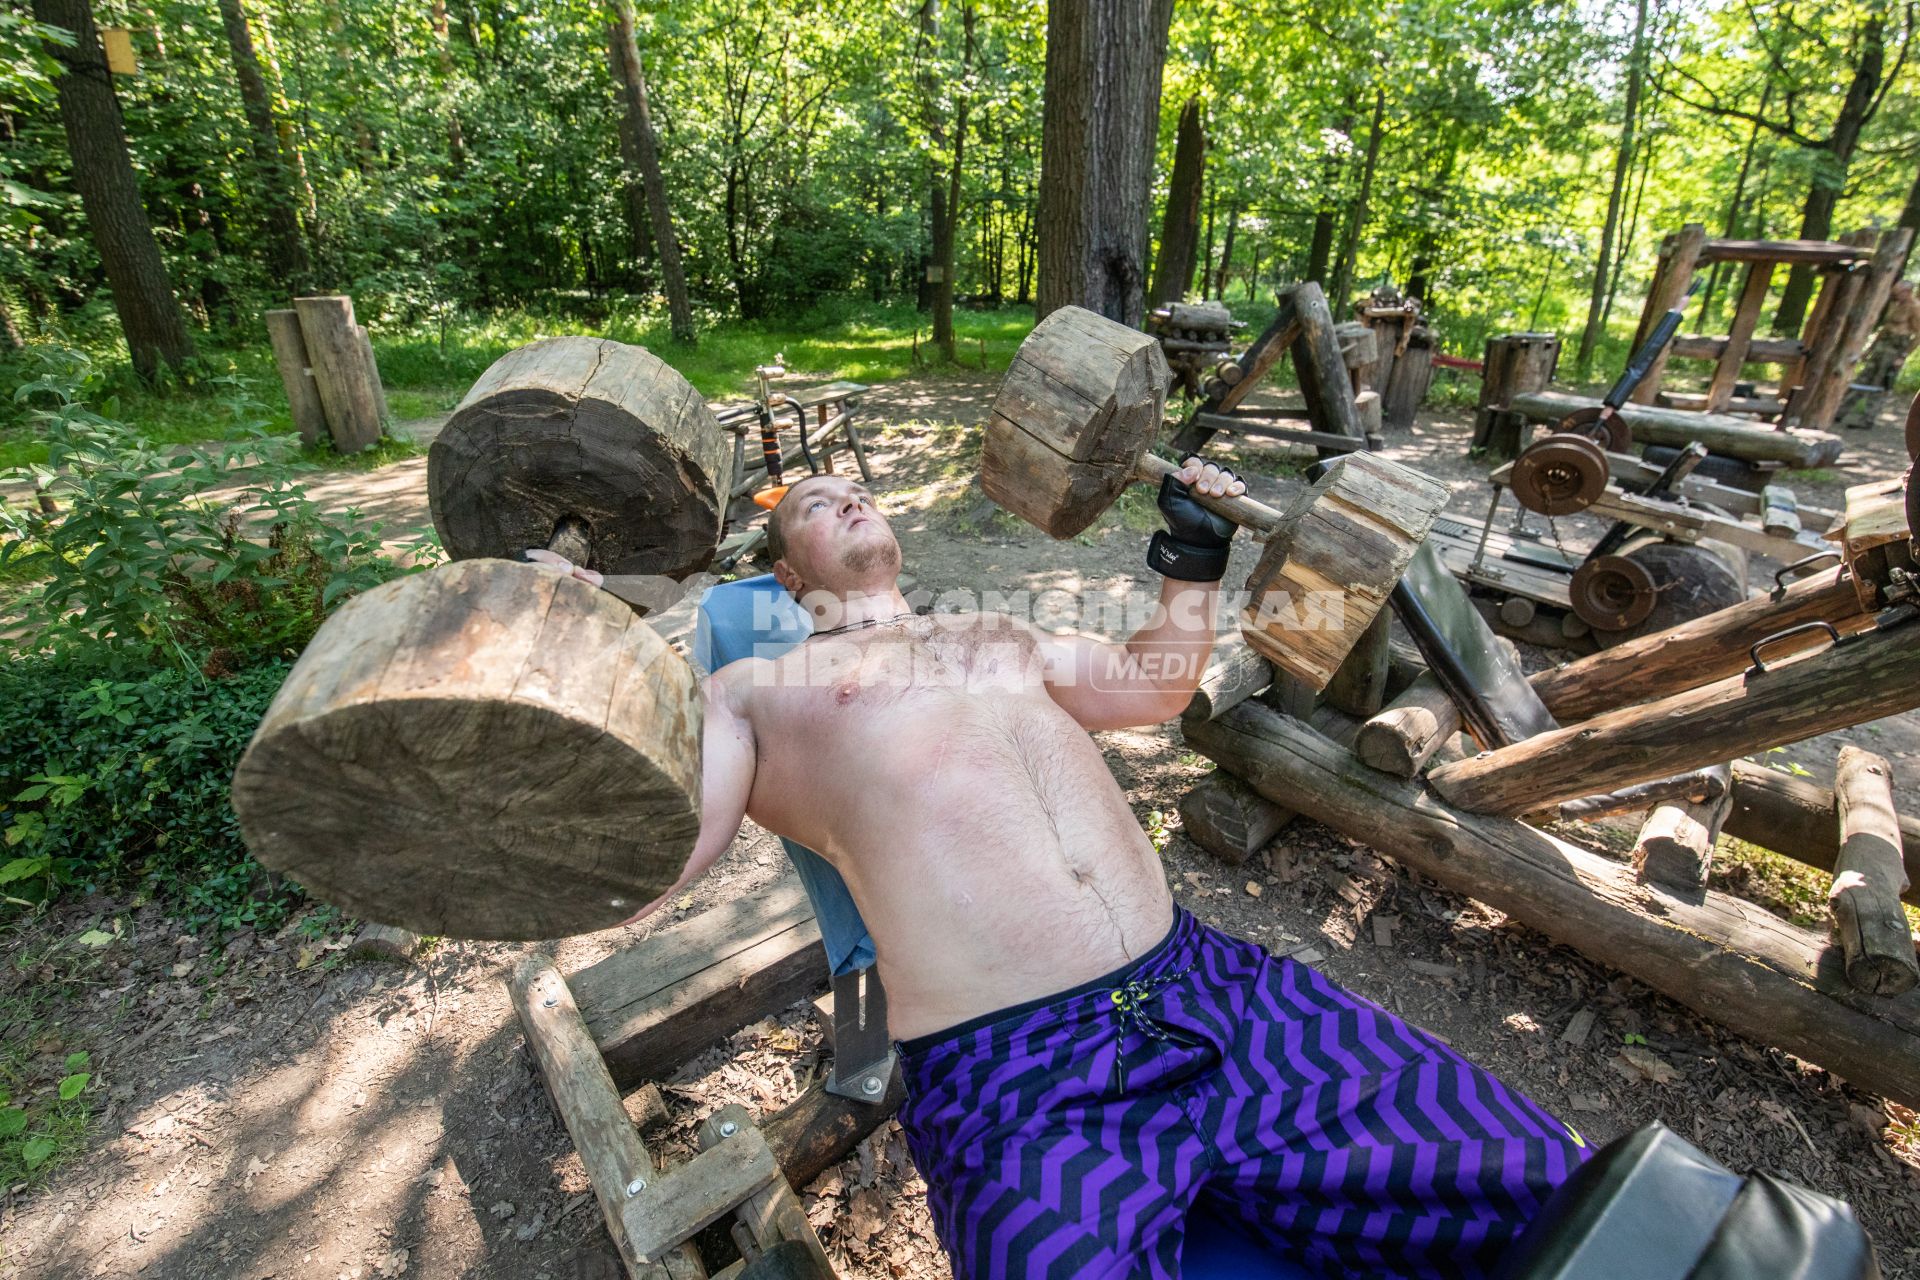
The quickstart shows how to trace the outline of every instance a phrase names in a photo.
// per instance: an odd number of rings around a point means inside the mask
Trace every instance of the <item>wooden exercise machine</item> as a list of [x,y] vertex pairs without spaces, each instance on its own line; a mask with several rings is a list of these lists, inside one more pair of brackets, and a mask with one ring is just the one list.
[[[1464,754],[1444,750],[1466,717],[1432,674],[1418,679],[1364,723],[1323,704],[1305,711],[1278,679],[1265,687],[1245,659],[1221,663],[1182,724],[1188,741],[1239,782],[1210,782],[1193,811],[1228,815],[1192,829],[1232,859],[1247,857],[1248,831],[1274,831],[1296,812],[1323,822],[1457,891],[1496,907],[1741,1033],[1833,1069],[1859,1086],[1910,1104],[1920,1100],[1920,975],[1900,899],[1914,897],[1908,842],[1920,828],[1893,813],[1885,761],[1863,751],[1844,754],[1833,792],[1736,760],[1736,756],[1920,707],[1920,599],[1900,485],[1883,482],[1850,491],[1839,565],[1754,600],[1527,678],[1514,673],[1551,712],[1559,726]],[[1713,840],[1723,830],[1835,873],[1831,936],[1801,928],[1705,885]],[[1535,824],[1623,810],[1651,809],[1630,865],[1564,841]]]

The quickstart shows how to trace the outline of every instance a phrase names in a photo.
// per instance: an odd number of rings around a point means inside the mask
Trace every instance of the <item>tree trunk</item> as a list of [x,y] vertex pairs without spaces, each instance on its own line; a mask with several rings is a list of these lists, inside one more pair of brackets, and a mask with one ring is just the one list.
[[[1915,231],[1914,242],[1920,242],[1920,166],[1916,166],[1915,179],[1909,190],[1903,209],[1895,225]],[[1907,265],[1911,258],[1912,246],[1910,243],[1907,256],[1903,257],[1900,269],[1896,274],[1904,280]]]
[[[628,228],[630,253],[635,265],[634,279],[637,283],[647,277],[643,265],[653,256],[650,211],[644,186],[639,176],[643,168],[631,113],[621,110],[617,122],[621,155],[626,168],[624,187],[624,216]],[[610,24],[608,35],[608,51],[610,74],[617,91],[624,92],[624,58],[619,25]]]
[[[664,287],[668,301],[671,333],[676,341],[689,344],[695,342],[695,330],[677,242],[651,124],[644,70],[636,40],[632,0],[612,0],[615,34],[621,54],[621,85],[639,167],[639,177],[645,193]],[[729,185],[730,210],[733,190]]]
[[1376,173],[1382,138],[1385,97],[1384,86],[1376,87],[1375,102],[1359,189],[1346,219],[1339,256],[1328,295],[1337,319],[1348,301],[1357,264],[1358,241],[1368,219],[1372,188]]
[[1150,309],[1182,300],[1191,285],[1196,256],[1200,201],[1205,170],[1207,142],[1202,119],[1200,98],[1192,97],[1184,104],[1179,119],[1168,197],[1162,224],[1160,246],[1147,303]]
[[1199,258],[1200,286],[1203,299],[1211,294],[1210,288],[1215,238],[1214,234],[1217,191],[1217,182],[1206,182],[1204,246]]
[[1049,0],[1038,234],[1039,251],[1038,314],[1041,318],[1064,305],[1078,305],[1135,328],[1143,318],[1147,233],[1162,73],[1173,0]]
[[1229,203],[1227,226],[1223,238],[1221,255],[1215,275],[1212,296],[1224,299],[1226,286],[1232,261],[1239,210],[1238,200]]
[[219,7],[249,129],[250,141],[261,186],[269,245],[269,265],[274,281],[288,294],[304,293],[312,266],[297,217],[297,199],[290,174],[280,151],[278,130],[273,114],[271,100],[260,66],[241,0],[219,0]]
[[[951,150],[945,174],[935,168],[930,181],[931,266],[937,277],[931,281],[932,340],[944,359],[952,363],[957,355],[953,325],[955,241],[960,212],[963,160],[969,110],[969,98],[961,93],[956,107]],[[923,0],[919,17],[929,71],[923,78],[929,137],[937,153],[947,141],[946,125],[938,117],[933,91],[934,78],[931,71],[937,45],[938,6],[936,0]],[[958,82],[965,83],[972,56],[976,14],[970,4],[962,7],[962,20],[965,33],[963,55]]]
[[[437,56],[437,65],[442,92],[445,93],[454,76],[454,68],[445,0],[431,0],[431,17]],[[450,103],[446,108],[449,155],[455,172],[464,169],[466,160],[463,126],[457,108]]]
[[196,354],[183,311],[172,290],[150,226],[128,150],[123,125],[88,0],[34,0],[36,20],[74,33],[73,47],[46,42],[45,49],[61,66],[56,93],[73,167],[73,182],[81,197],[85,217],[110,288],[135,370],[144,378],[154,377],[163,365],[179,367]]
[[16,324],[11,303],[4,295],[0,293],[0,356],[10,355],[24,349],[24,343]]
[[[1325,285],[1329,266],[1332,258],[1338,212],[1335,204],[1336,190],[1340,183],[1343,165],[1339,156],[1329,155],[1323,160],[1320,199],[1311,232],[1307,265],[1302,279]],[[1350,134],[1352,121],[1350,112],[1338,120],[1337,128],[1343,136]]]
[[[1815,167],[1803,210],[1800,239],[1825,240],[1831,235],[1833,215],[1861,132],[1873,109],[1885,62],[1885,15],[1876,12],[1867,21],[1861,36],[1861,54],[1834,125],[1823,146],[1815,149]],[[1800,332],[1814,285],[1814,266],[1799,262],[1792,269],[1776,315],[1774,330],[1778,336],[1795,336]]]
[[1603,309],[1623,194],[1627,188],[1634,148],[1644,65],[1644,44],[1648,7],[1647,0],[1638,0],[1630,57],[1623,124],[1615,160],[1613,182],[1609,195],[1601,240],[1594,271],[1587,318],[1576,357],[1576,372],[1582,380],[1587,376],[1593,352],[1601,335]]
[[1601,331],[1605,333],[1619,292],[1625,263],[1637,236],[1647,183],[1656,149],[1655,140],[1645,138],[1640,147],[1639,176],[1635,186],[1633,199],[1624,230],[1616,250],[1601,316]]

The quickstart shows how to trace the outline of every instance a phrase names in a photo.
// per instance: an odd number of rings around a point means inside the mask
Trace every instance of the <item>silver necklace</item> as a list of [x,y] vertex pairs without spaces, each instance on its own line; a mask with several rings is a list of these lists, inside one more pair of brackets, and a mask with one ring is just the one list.
[[808,639],[851,631],[868,629],[892,624],[919,616],[910,611],[889,617],[864,620],[821,631],[812,632]]

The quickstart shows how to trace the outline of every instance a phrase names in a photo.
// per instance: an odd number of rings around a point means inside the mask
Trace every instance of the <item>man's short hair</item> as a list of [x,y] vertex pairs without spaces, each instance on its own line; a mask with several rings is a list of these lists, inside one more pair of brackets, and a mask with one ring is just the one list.
[[776,562],[785,558],[786,546],[782,513],[794,491],[808,481],[821,477],[810,473],[792,483],[780,501],[770,512],[766,526],[768,552],[772,561]]

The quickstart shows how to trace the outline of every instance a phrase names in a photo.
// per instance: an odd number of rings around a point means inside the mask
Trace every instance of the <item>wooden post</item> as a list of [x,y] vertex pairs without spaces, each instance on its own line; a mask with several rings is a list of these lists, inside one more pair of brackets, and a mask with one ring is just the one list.
[[1898,995],[1920,982],[1920,962],[1916,961],[1914,938],[1899,897],[1911,886],[1904,867],[1902,838],[1892,800],[1891,766],[1885,758],[1848,744],[1840,748],[1834,789],[1840,844],[1830,899],[1834,936],[1844,953],[1847,978],[1861,991],[1880,996]]
[[1184,715],[1212,718],[1267,687],[1273,682],[1275,671],[1271,663],[1249,645],[1243,633],[1236,631],[1217,639],[1207,668],[1204,672]]
[[1434,334],[1426,324],[1415,324],[1405,348],[1394,364],[1389,381],[1383,392],[1383,415],[1386,427],[1404,431],[1410,428],[1430,386],[1434,348]]
[[1368,766],[1401,777],[1414,777],[1432,756],[1462,728],[1460,711],[1431,672],[1422,673],[1393,703],[1366,721],[1360,728],[1354,742],[1357,755]]
[[1644,820],[1632,855],[1638,878],[1683,891],[1704,890],[1718,836],[1732,803],[1728,766],[1718,768],[1722,784],[1721,793],[1708,801],[1673,800],[1656,805]]
[[535,954],[519,964],[509,985],[512,1000],[550,1095],[582,1159],[613,1242],[631,1276],[651,1280],[704,1276],[704,1269],[690,1243],[682,1245],[657,1262],[642,1261],[629,1238],[624,1213],[631,1187],[657,1178],[656,1166],[626,1114],[619,1095],[566,983],[550,957]]
[[1377,345],[1373,330],[1359,320],[1337,323],[1335,330],[1343,362],[1348,370],[1356,395],[1368,385],[1367,376],[1378,364]]
[[1354,400],[1355,417],[1363,436],[1371,447],[1376,447],[1384,424],[1383,409],[1380,393],[1369,388],[1358,393]]
[[1796,395],[1785,415],[1790,424],[1821,430],[1830,426],[1889,295],[1914,236],[1911,228],[1895,227],[1883,233],[1860,286],[1852,295],[1834,337],[1830,357],[1812,372],[1802,395]]
[[[1184,725],[1188,743],[1240,776],[1270,801],[1286,804],[1465,896],[1470,896],[1654,988],[1742,1035],[1774,1045],[1837,1072],[1856,1087],[1920,1106],[1920,992],[1884,1000],[1856,993],[1827,955],[1824,939],[1729,895],[1708,891],[1694,901],[1635,883],[1632,868],[1511,819],[1469,814],[1436,802],[1420,783],[1364,768],[1353,755],[1300,722],[1247,702],[1216,721]],[[1652,894],[1659,910],[1645,909]]]
[[1525,421],[1516,414],[1507,415],[1514,396],[1548,389],[1562,348],[1558,336],[1550,333],[1518,333],[1489,338],[1485,346],[1481,392],[1476,413],[1472,448],[1489,450],[1504,458],[1516,455]]
[[1324,692],[1327,703],[1343,713],[1364,719],[1380,711],[1383,705],[1389,658],[1389,625],[1392,612],[1383,610],[1370,623],[1358,642],[1342,662]]
[[[1726,834],[1831,873],[1837,864],[1840,844],[1834,791],[1789,774],[1739,759],[1732,764],[1733,809],[1722,829]],[[1920,907],[1920,894],[1913,886],[1920,883],[1920,818],[1901,816],[1898,820],[1907,888],[1901,894],[1903,900]]]
[[1315,431],[1359,439],[1361,433],[1353,408],[1353,391],[1339,345],[1334,318],[1319,284],[1309,281],[1296,285],[1291,292],[1299,329],[1290,349],[1308,418]]
[[365,368],[368,372],[377,403],[378,413],[383,431],[391,421],[391,412],[378,370],[377,362],[367,326],[356,325],[355,329]]
[[1230,866],[1240,866],[1255,854],[1297,815],[1263,798],[1227,772],[1216,770],[1191,788],[1178,802],[1184,832],[1192,841]]
[[1774,264],[1768,260],[1749,263],[1746,281],[1738,301],[1728,337],[1709,388],[1704,409],[1709,412],[1719,412],[1727,406],[1747,355],[1770,284]]
[[329,435],[325,411],[321,403],[296,312],[291,309],[265,311],[264,317],[277,367],[289,405],[292,423],[303,446],[311,447]]
[[[1647,340],[1663,315],[1681,301],[1691,284],[1695,267],[1706,239],[1704,225],[1689,222],[1677,233],[1666,238],[1662,246],[1659,265],[1647,297],[1633,343],[1635,351]],[[1654,360],[1643,380],[1629,397],[1631,404],[1654,405],[1672,348],[1670,343]]]
[[1920,707],[1920,623],[1909,622],[1868,632],[1814,654],[1774,666],[1750,679],[1736,676],[1652,702],[1603,714],[1582,724],[1553,731],[1432,770],[1427,779],[1439,795],[1463,809],[1488,813],[1529,813],[1559,801],[1665,777]]
[[293,301],[318,392],[335,446],[342,453],[355,453],[377,442],[381,433],[381,412],[377,376],[370,365],[356,329],[351,298],[341,295],[299,297]]

